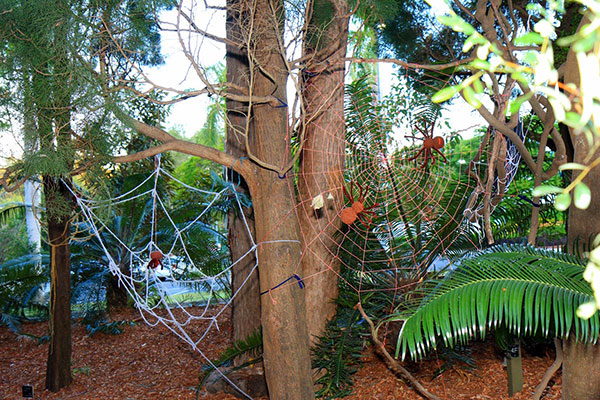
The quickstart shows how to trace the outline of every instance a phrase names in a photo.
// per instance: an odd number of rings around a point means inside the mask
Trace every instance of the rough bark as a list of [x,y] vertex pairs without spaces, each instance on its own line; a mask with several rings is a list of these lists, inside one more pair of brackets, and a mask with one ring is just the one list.
[[[573,338],[563,341],[564,356],[563,369],[563,398],[570,400],[585,400],[600,399],[600,371],[598,367],[600,363],[600,344],[593,345],[575,342]],[[572,205],[569,209],[568,224],[568,247],[570,252],[580,253],[589,247],[594,236],[600,232],[600,184],[600,168],[595,168],[582,180],[591,188],[591,202],[587,210],[581,210]],[[594,143],[589,143],[584,135],[571,130],[571,139],[574,151],[573,161],[577,163],[586,164],[600,156],[600,151],[590,153]],[[580,88],[579,70],[574,52],[570,50],[567,58],[565,72],[565,84],[573,83]],[[574,170],[572,179],[576,179],[581,171]],[[581,22],[579,27],[590,21],[584,18]]]
[[[258,272],[255,268],[256,258],[253,252],[247,253],[253,246],[252,238],[255,236],[254,221],[251,209],[240,210],[245,214],[245,223],[239,209],[231,209],[228,214],[227,224],[228,232],[228,240],[232,262],[234,262],[231,272],[232,276],[232,293],[236,294],[232,300],[232,337],[234,341],[243,340],[260,328],[260,296]],[[248,104],[233,100],[226,99],[227,117],[225,152],[244,162],[242,157],[248,157],[244,144],[244,139],[240,132],[246,132]],[[249,66],[247,56],[239,47],[230,44],[226,45],[226,64],[227,82],[244,88],[248,87]],[[234,42],[243,42],[242,30],[240,24],[248,17],[240,0],[227,0],[226,38]],[[237,173],[228,168],[228,177],[236,186],[237,191],[245,195],[249,195],[248,187],[244,179]],[[235,366],[248,361],[249,356],[241,356],[234,361]],[[247,134],[252,135],[252,122],[250,121]]]
[[[260,284],[261,292],[269,291],[263,297],[261,304],[265,371],[270,397],[276,399],[310,399],[315,397],[311,374],[310,355],[304,305],[304,294],[297,284],[293,283],[268,291],[298,272],[301,250],[297,220],[292,212],[295,202],[290,178],[280,179],[277,173],[261,168],[249,183],[254,209],[260,273]],[[282,100],[286,98],[287,71],[279,47],[279,40],[283,40],[282,3],[277,0],[256,0],[254,4],[254,25],[250,43],[255,47],[251,49],[257,64],[252,66],[252,92],[259,96],[273,94]],[[287,134],[287,109],[266,104],[253,105],[255,145],[252,150],[259,159],[272,164],[284,165],[289,138]]]
[[70,193],[59,178],[44,176],[44,193],[46,200],[48,234],[51,256],[50,319],[49,323],[51,335],[46,375],[46,388],[52,392],[56,392],[70,384],[72,379],[70,366],[71,360],[71,306],[70,302],[71,294],[70,261],[69,238],[70,232],[69,215],[65,215],[64,211],[59,211],[52,205],[70,205]]
[[[305,110],[305,124],[299,128],[304,130],[304,142],[298,182],[299,203],[298,214],[303,243],[302,271],[307,280],[305,295],[307,322],[310,340],[314,341],[324,330],[327,321],[335,315],[336,307],[333,300],[337,298],[338,288],[339,259],[335,257],[336,235],[342,224],[338,215],[344,204],[342,189],[344,182],[343,178],[345,139],[344,108],[344,61],[348,32],[348,9],[346,3],[337,5],[332,0],[320,0],[314,2],[306,40],[304,40],[304,57],[309,57],[303,76],[302,91]],[[314,210],[311,205],[312,199],[321,194],[325,200],[324,208]],[[327,200],[331,194],[334,200]],[[332,15],[323,12],[328,10]]]
[[598,367],[600,364],[600,344],[584,344],[576,342],[573,337],[563,341],[564,360],[562,370],[562,398],[566,400],[596,400],[600,399],[600,370]]

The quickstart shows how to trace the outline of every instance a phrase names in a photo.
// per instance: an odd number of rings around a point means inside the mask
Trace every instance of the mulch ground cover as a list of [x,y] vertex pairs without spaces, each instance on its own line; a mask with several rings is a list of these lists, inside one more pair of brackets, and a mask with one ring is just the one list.
[[[234,396],[226,394],[209,394],[205,388],[197,388],[205,359],[165,327],[160,325],[152,327],[144,323],[136,310],[124,310],[111,316],[113,321],[123,320],[136,321],[135,325],[124,327],[123,333],[116,335],[95,334],[91,338],[83,327],[75,322],[73,326],[72,384],[58,393],[44,391],[44,383],[48,344],[38,345],[37,341],[17,336],[5,327],[0,327],[0,400],[22,399],[22,385],[33,385],[35,399],[113,399],[117,400],[186,399],[234,400]],[[476,365],[471,371],[459,363],[436,377],[436,372],[445,363],[440,357],[417,363],[404,364],[428,390],[443,399],[508,399],[507,375],[502,356],[495,348],[493,341],[472,343],[470,356]],[[353,394],[345,399],[423,399],[391,372],[370,348],[364,350],[364,364],[356,375]],[[553,362],[554,354],[550,348],[536,355],[523,351],[524,390],[511,398],[517,400],[530,398],[546,369]],[[230,343],[230,322],[228,313],[224,313],[218,323],[220,330],[211,329],[200,345],[204,354],[214,360]],[[544,393],[543,399],[559,399],[561,395],[560,369]],[[48,333],[48,323],[32,323],[24,325],[24,331],[40,337]],[[207,329],[208,321],[196,321],[185,327],[192,337],[198,337]],[[178,314],[182,310],[171,310]]]

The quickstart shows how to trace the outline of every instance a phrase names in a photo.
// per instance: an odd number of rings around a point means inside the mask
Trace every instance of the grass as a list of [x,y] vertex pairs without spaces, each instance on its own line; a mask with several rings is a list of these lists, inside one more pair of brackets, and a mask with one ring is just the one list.
[[212,300],[221,300],[229,298],[229,294],[227,290],[219,290],[211,293],[207,292],[198,292],[177,294],[172,296],[167,296],[166,301],[169,306],[180,304],[193,303],[205,303]]

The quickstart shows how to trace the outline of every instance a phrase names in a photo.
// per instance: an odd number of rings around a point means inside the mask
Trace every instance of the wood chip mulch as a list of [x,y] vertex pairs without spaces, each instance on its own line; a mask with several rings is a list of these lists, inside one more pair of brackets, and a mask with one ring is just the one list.
[[[57,393],[52,393],[44,389],[45,372],[48,344],[38,345],[35,340],[19,338],[5,327],[0,327],[0,400],[22,399],[21,385],[33,385],[36,399],[120,400],[189,399],[234,400],[234,396],[226,394],[209,394],[205,388],[197,388],[205,359],[200,354],[162,325],[152,327],[145,324],[136,310],[126,310],[111,316],[112,320],[136,320],[135,326],[125,326],[121,335],[107,335],[99,333],[90,338],[84,328],[75,322],[73,326],[73,353],[72,358],[73,384]],[[404,364],[428,390],[443,399],[529,399],[546,369],[553,361],[553,351],[540,355],[523,354],[524,390],[513,397],[508,397],[506,368],[502,366],[502,358],[494,349],[494,344],[489,341],[473,344],[471,348],[476,367],[472,371],[456,367],[433,379],[433,373],[443,362],[439,360],[431,360],[416,364]],[[353,394],[345,399],[423,399],[387,369],[370,348],[365,350],[363,366],[356,375]],[[218,321],[220,330],[211,329],[200,345],[204,354],[212,359],[230,344],[230,329],[229,313],[225,312]],[[559,369],[542,399],[559,399],[561,395],[561,380]],[[192,338],[200,337],[208,326],[208,321],[195,321],[185,328]],[[24,331],[39,336],[48,334],[48,323],[33,323],[24,325]],[[182,310],[171,310],[177,315]],[[190,310],[191,315],[199,312]]]

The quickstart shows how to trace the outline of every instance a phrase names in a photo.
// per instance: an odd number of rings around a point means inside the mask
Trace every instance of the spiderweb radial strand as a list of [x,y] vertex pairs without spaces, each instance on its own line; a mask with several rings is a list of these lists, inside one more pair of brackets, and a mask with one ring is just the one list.
[[[71,191],[80,209],[81,221],[79,231],[87,234],[84,240],[94,240],[102,250],[111,274],[117,278],[119,285],[125,289],[139,311],[142,318],[149,326],[163,325],[198,352],[208,364],[220,372],[203,352],[202,342],[212,330],[219,330],[218,322],[223,313],[227,312],[233,298],[238,295],[243,286],[229,296],[217,296],[217,292],[229,287],[230,272],[239,260],[231,263],[217,272],[206,271],[205,267],[192,253],[186,235],[197,227],[214,209],[219,201],[228,198],[236,209],[241,210],[242,202],[234,186],[228,183],[221,190],[209,191],[195,188],[180,181],[161,167],[159,156],[155,170],[134,188],[114,198],[98,201],[87,198],[77,190]],[[139,223],[151,226],[145,240],[125,242],[106,219],[109,210],[128,203],[147,210]],[[159,189],[159,181],[167,179],[194,193],[198,202],[205,205],[199,213],[182,224],[176,222],[167,201]],[[204,293],[204,298],[199,306],[189,307],[183,299],[168,293],[174,288],[195,290]],[[161,251],[163,266],[151,267],[149,263],[152,251]],[[221,373],[225,379],[247,398],[251,397]],[[258,245],[251,237],[252,246],[246,254],[256,252]],[[191,328],[195,325],[206,327],[201,330]],[[255,264],[246,281],[257,268]],[[244,213],[240,212],[240,217],[245,218]]]

